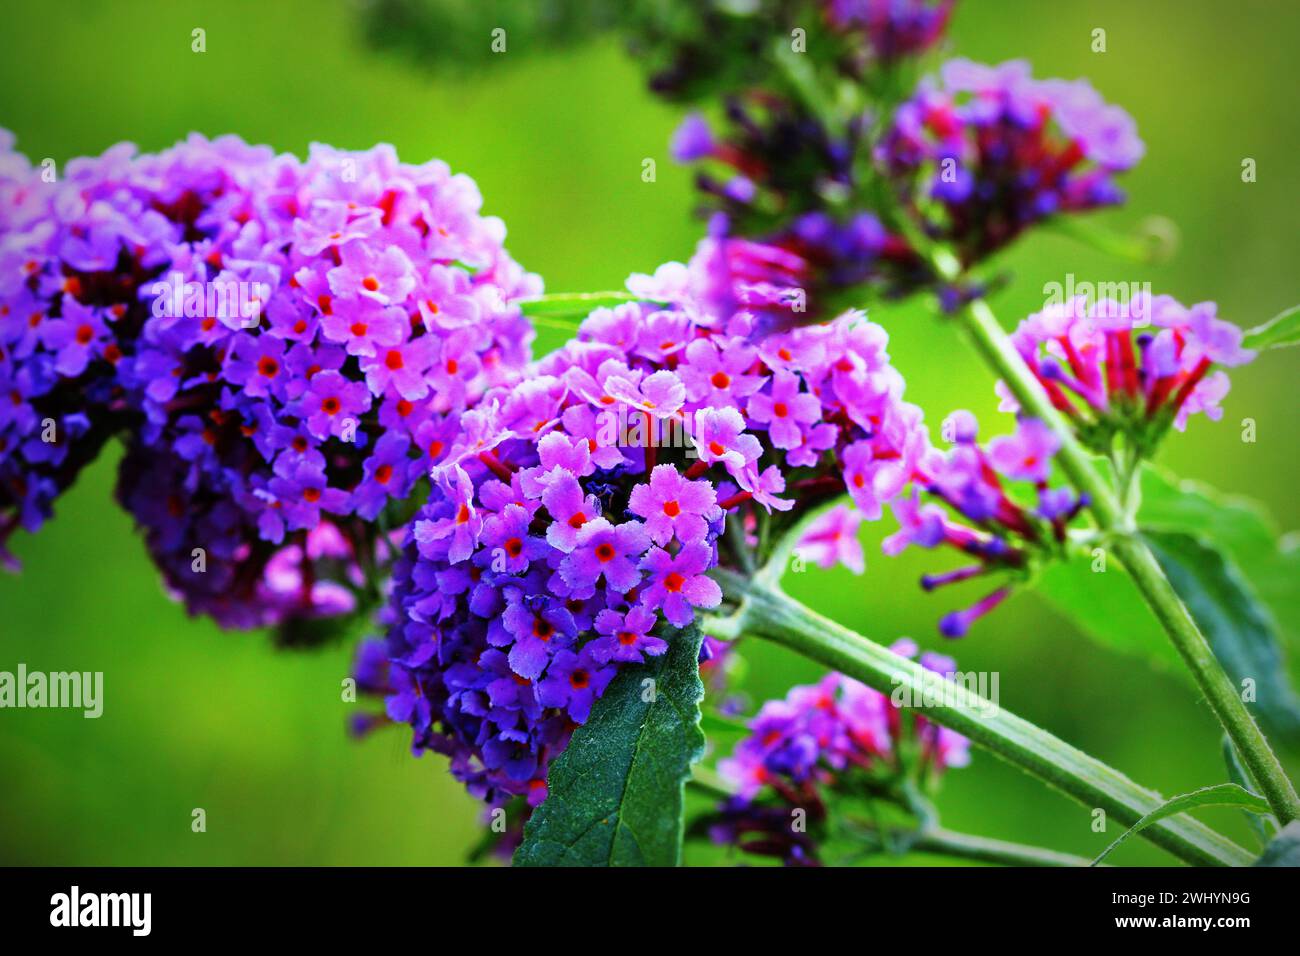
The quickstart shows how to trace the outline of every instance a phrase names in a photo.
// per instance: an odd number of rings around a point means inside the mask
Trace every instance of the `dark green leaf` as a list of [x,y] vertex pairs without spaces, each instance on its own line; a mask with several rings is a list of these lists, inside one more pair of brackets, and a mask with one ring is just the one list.
[[1290,685],[1272,621],[1250,591],[1242,575],[1224,555],[1199,538],[1180,532],[1144,531],[1144,536],[1173,586],[1204,633],[1223,668],[1239,688],[1247,679],[1254,682],[1255,700],[1247,703],[1271,737],[1293,748],[1300,748],[1300,700]]
[[1286,310],[1267,322],[1246,332],[1243,341],[1244,347],[1252,349],[1263,349],[1292,346],[1300,344],[1300,304]]
[[1254,813],[1268,814],[1270,810],[1268,803],[1261,798],[1235,784],[1227,783],[1204,788],[1174,797],[1145,815],[1101,852],[1091,863],[1095,867],[1112,851],[1125,840],[1164,818],[1199,807],[1226,806],[1242,807]]
[[576,730],[566,750],[552,763],[548,777],[549,796],[527,822],[524,840],[513,860],[518,866],[673,866],[679,864],[683,831],[683,788],[692,764],[702,756],[704,745],[699,706],[704,694],[697,667],[702,634],[696,626],[671,633],[668,652],[646,664],[625,667],[594,706],[588,722]]
[[1292,821],[1278,833],[1253,865],[1263,867],[1300,866],[1300,821]]
[[1205,537],[1219,550],[1224,551],[1249,582],[1252,589],[1268,607],[1282,629],[1288,645],[1300,648],[1300,591],[1294,584],[1300,577],[1300,548],[1295,547],[1294,536],[1283,536],[1261,504],[1241,496],[1226,495],[1202,483],[1177,479],[1159,468],[1149,467],[1144,470],[1141,483],[1143,502],[1139,521],[1143,528],[1170,531],[1184,531]]

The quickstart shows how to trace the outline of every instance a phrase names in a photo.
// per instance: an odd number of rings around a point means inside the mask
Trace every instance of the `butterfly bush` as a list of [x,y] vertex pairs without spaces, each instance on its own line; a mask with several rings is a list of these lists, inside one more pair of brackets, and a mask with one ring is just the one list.
[[[96,386],[127,414],[132,450],[124,463],[119,498],[135,517],[169,586],[195,612],[209,613],[225,626],[250,627],[345,610],[359,571],[371,572],[382,549],[373,525],[392,503],[406,499],[457,434],[460,415],[475,398],[526,364],[533,331],[513,301],[542,287],[504,252],[502,222],[480,214],[481,198],[473,182],[435,161],[417,167],[399,162],[391,146],[354,154],[314,145],[306,162],[228,137],[212,141],[196,137],[158,155],[137,155],[129,145],[69,165],[66,182],[45,190],[62,219],[38,219],[23,234],[44,236],[46,257],[12,293],[25,312],[30,296],[76,333],[48,332],[43,338],[57,379],[90,369]],[[287,580],[300,582],[295,601],[283,592]],[[326,524],[319,547],[307,538]],[[325,577],[329,564],[343,570],[342,577]]]
[[[671,264],[629,280],[629,289],[647,300],[594,311],[581,325],[575,340],[535,365],[518,384],[492,389],[463,417],[460,437],[436,466],[430,502],[417,513],[395,570],[384,652],[388,671],[360,684],[385,684],[387,717],[413,726],[415,750],[449,754],[452,771],[476,795],[494,803],[523,793],[533,805],[546,798],[546,768],[622,666],[660,655],[700,613],[719,606],[722,592],[707,573],[721,563],[737,566],[736,544],[723,531],[751,539],[760,524],[793,521],[797,510],[849,491],[870,518],[907,483],[910,463],[923,449],[920,410],[902,401],[902,379],[888,362],[885,332],[853,312],[824,325],[756,338],[757,310],[715,311],[746,283],[730,267],[755,249],[728,250],[707,239],[689,265]],[[361,658],[372,663],[379,652],[372,647]]]
[[[1110,454],[1117,436],[1124,435],[1144,457],[1150,455],[1170,425],[1183,432],[1190,416],[1200,413],[1215,421],[1223,415],[1219,404],[1231,386],[1227,374],[1216,366],[1236,367],[1254,359],[1256,352],[1242,347],[1242,332],[1237,326],[1217,318],[1216,304],[1207,302],[1184,306],[1168,295],[1151,296],[1143,293],[1126,302],[1078,297],[1052,305],[1024,320],[1011,337],[1018,351],[1047,393],[1055,407],[1067,415],[1086,444],[1102,454]],[[1019,404],[1001,381],[998,385],[1003,410],[1018,411]]]
[[[690,114],[675,131],[669,150],[677,162],[702,165],[695,178],[702,200],[699,211],[710,218],[710,232],[717,236],[757,236],[765,247],[793,256],[804,264],[798,279],[809,304],[803,315],[792,317],[813,322],[843,309],[847,290],[859,290],[854,297],[860,303],[862,286],[874,286],[888,292],[924,282],[924,270],[914,251],[898,231],[887,228],[876,213],[858,206],[845,211],[843,200],[861,186],[860,163],[869,152],[871,126],[867,115],[852,120],[845,130],[834,130],[795,102],[764,90],[728,96],[723,130],[715,133],[701,114]],[[722,179],[712,170],[727,170]]]
[[[903,710],[887,696],[834,671],[814,685],[794,686],[782,700],[767,701],[748,724],[749,733],[717,767],[720,775],[736,792],[720,807],[708,830],[714,842],[733,845],[748,853],[778,857],[790,865],[818,865],[820,844],[829,827],[826,803],[833,795],[850,796],[871,792],[898,795],[901,778],[926,783],[950,768],[969,764],[969,741],[963,736],[926,719],[920,712]],[[946,678],[956,673],[955,661],[945,656],[925,651],[918,660],[927,671]],[[904,638],[890,648],[908,659],[918,656],[915,642]],[[795,810],[805,811],[804,826],[794,826]]]

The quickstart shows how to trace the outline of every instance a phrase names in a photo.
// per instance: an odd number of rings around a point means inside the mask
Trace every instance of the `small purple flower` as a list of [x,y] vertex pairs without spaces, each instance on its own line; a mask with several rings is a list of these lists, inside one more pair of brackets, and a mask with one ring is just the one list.
[[314,528],[319,524],[321,510],[337,514],[347,513],[349,505],[349,494],[343,490],[329,487],[326,475],[320,470],[305,463],[296,468],[291,476],[272,478],[268,486],[273,504],[277,506],[289,530]]
[[811,522],[798,542],[796,553],[812,561],[824,569],[829,569],[841,563],[856,574],[862,574],[865,569],[865,561],[862,547],[858,534],[862,519],[861,513],[854,509],[839,505],[826,511]]
[[378,252],[371,245],[360,242],[350,242],[343,246],[340,254],[341,264],[328,272],[328,281],[333,295],[342,299],[365,298],[381,305],[401,303],[415,287],[414,269],[410,260],[400,248],[391,245]]
[[751,397],[748,406],[749,417],[756,422],[767,424],[773,444],[780,449],[796,449],[805,443],[805,432],[821,418],[821,403],[814,395],[800,391],[800,378],[788,372],[777,372],[773,379],[770,393],[760,393]]
[[69,297],[64,297],[63,318],[44,321],[41,325],[41,336],[44,346],[57,352],[54,368],[60,375],[75,377],[82,373],[90,361],[102,352],[111,334],[100,311],[82,305]]
[[716,146],[707,122],[700,113],[692,113],[685,118],[674,133],[670,146],[670,153],[678,163],[690,163],[709,156],[715,150]]
[[312,435],[321,440],[331,436],[340,438],[349,428],[355,438],[360,417],[370,409],[372,398],[364,383],[351,381],[336,370],[317,372],[310,380],[307,390],[294,406],[297,415],[305,420]]
[[409,330],[409,323],[403,309],[394,307],[388,308],[359,305],[344,312],[332,312],[322,317],[321,324],[325,339],[343,345],[349,355],[371,358],[382,350],[399,346],[405,341]]
[[943,542],[945,535],[945,512],[940,506],[933,504],[920,504],[919,495],[914,492],[911,497],[900,497],[891,503],[891,507],[900,527],[899,531],[887,537],[882,543],[882,551],[889,556],[896,556],[909,546],[914,544],[924,548],[932,548]]
[[606,609],[597,614],[594,623],[595,629],[602,637],[589,644],[594,659],[603,664],[609,661],[642,662],[645,656],[658,656],[664,653],[668,647],[667,642],[649,633],[659,619],[653,612],[639,605],[623,613],[610,609]]
[[551,662],[545,678],[540,681],[537,688],[538,699],[545,707],[564,707],[573,723],[584,724],[590,713],[593,701],[602,694],[615,674],[615,668],[601,665],[592,655],[589,649],[584,648],[576,654],[568,650],[560,650]]
[[467,473],[459,465],[450,468],[440,468],[435,474],[435,483],[444,496],[449,514],[442,518],[417,520],[413,527],[413,535],[422,552],[432,556],[444,549],[447,560],[453,565],[467,559],[477,544],[483,522],[473,503],[474,487]]
[[265,398],[273,394],[281,394],[288,377],[285,373],[285,344],[283,340],[267,335],[239,338],[232,353],[227,359],[224,371],[228,379],[234,384],[242,387],[245,394],[252,398]]
[[519,576],[528,570],[530,562],[545,557],[548,549],[544,541],[530,534],[531,515],[527,508],[519,504],[506,504],[498,513],[485,518],[481,543],[488,550],[483,552],[492,570]]
[[702,402],[714,407],[739,407],[741,400],[754,394],[765,382],[763,375],[749,374],[757,357],[757,349],[741,343],[721,351],[718,345],[708,339],[695,339],[685,350],[686,361],[678,369],[691,401]]
[[366,520],[374,520],[390,500],[404,498],[410,490],[411,478],[410,440],[400,433],[386,432],[376,442],[373,453],[363,462],[363,479],[353,492],[353,505],[358,515]]
[[729,408],[702,408],[696,412],[694,433],[691,437],[701,461],[710,464],[722,462],[733,476],[740,475],[761,456],[762,448],[757,438],[744,432],[745,422],[739,411]]
[[576,628],[571,614],[561,605],[552,604],[546,597],[508,605],[503,616],[504,627],[516,638],[508,654],[509,665],[515,673],[526,679],[535,680],[541,675],[552,655],[571,645],[576,635]]
[[552,546],[567,554],[577,546],[580,531],[589,522],[600,516],[601,512],[599,501],[593,495],[585,495],[577,480],[572,474],[562,472],[546,488],[542,496],[543,505],[554,520],[547,530],[546,538]]
[[436,359],[438,348],[437,341],[426,335],[397,346],[381,348],[373,357],[365,358],[361,364],[368,386],[376,395],[392,390],[408,401],[417,401],[429,393],[429,384],[424,374]]
[[587,597],[594,593],[596,584],[603,578],[609,588],[618,593],[624,593],[639,584],[640,578],[636,563],[650,545],[650,540],[642,523],[631,521],[614,526],[602,516],[586,523],[577,533],[574,550],[565,557],[559,568],[561,576],[577,598]]

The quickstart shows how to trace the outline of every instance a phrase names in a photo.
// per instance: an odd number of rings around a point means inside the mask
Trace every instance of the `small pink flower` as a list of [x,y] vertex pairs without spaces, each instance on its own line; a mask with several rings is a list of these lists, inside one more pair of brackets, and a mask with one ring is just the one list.
[[1049,427],[1037,419],[1022,419],[1018,424],[1017,430],[1013,435],[999,436],[989,442],[988,451],[989,459],[995,469],[1006,477],[1016,480],[1040,482],[1046,481],[1050,472],[1051,458],[1059,448],[1059,439]]
[[798,543],[796,553],[809,559],[825,570],[842,563],[856,574],[862,574],[865,568],[865,560],[858,532],[863,519],[861,513],[844,505],[836,505],[812,521]]

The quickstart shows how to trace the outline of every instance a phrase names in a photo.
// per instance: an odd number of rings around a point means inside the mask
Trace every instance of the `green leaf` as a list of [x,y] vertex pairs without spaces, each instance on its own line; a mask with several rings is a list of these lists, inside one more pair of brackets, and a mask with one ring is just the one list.
[[1265,849],[1253,865],[1263,867],[1300,866],[1300,821],[1293,821],[1285,826]]
[[[1043,569],[1035,580],[1035,590],[1096,643],[1115,651],[1139,658],[1161,671],[1182,675],[1181,662],[1176,650],[1152,614],[1131,579],[1112,555],[1104,554],[1100,558],[1073,555],[1066,561],[1054,562]],[[1104,561],[1104,572],[1093,569],[1102,567],[1099,561]]]
[[668,635],[669,651],[646,664],[624,667],[594,706],[587,722],[576,730],[566,750],[552,763],[548,777],[549,796],[527,822],[523,842],[513,859],[516,866],[672,866],[679,864],[683,831],[683,788],[692,764],[703,755],[705,739],[700,726],[700,703],[704,693],[697,666],[702,634],[694,625]]
[[1285,310],[1267,322],[1246,332],[1243,341],[1244,347],[1252,349],[1263,349],[1292,346],[1300,344],[1300,304]]
[[1246,679],[1254,682],[1255,697],[1250,707],[1269,735],[1294,749],[1300,748],[1300,699],[1287,681],[1285,667],[1272,620],[1251,593],[1243,577],[1225,555],[1200,538],[1181,532],[1145,531],[1143,535],[1172,584],[1205,635],[1223,668],[1239,688]]
[[1270,814],[1270,807],[1266,801],[1235,784],[1226,783],[1204,788],[1174,797],[1145,815],[1101,852],[1092,862],[1091,866],[1096,866],[1111,852],[1129,837],[1138,833],[1164,818],[1200,807],[1224,806],[1241,807],[1253,813]]
[[[1256,681],[1259,702],[1252,706],[1270,733],[1300,749],[1296,734],[1300,703],[1288,684],[1284,648],[1300,649],[1300,591],[1294,584],[1300,577],[1300,549],[1280,546],[1277,529],[1259,504],[1243,497],[1227,496],[1199,483],[1178,480],[1150,465],[1142,471],[1140,524],[1158,549],[1160,534],[1186,534],[1196,538],[1192,553],[1201,557],[1185,569],[1174,554],[1156,555],[1164,562],[1180,563],[1178,568],[1165,567],[1179,592],[1234,679],[1250,676]],[[1137,657],[1184,680],[1189,679],[1175,651],[1123,568],[1103,554],[1105,573],[1098,573],[1099,559],[1085,553],[1045,568],[1036,580],[1036,590],[1101,645]],[[1227,579],[1207,589],[1198,568],[1211,579]],[[1247,609],[1245,618],[1233,619],[1239,608]]]

